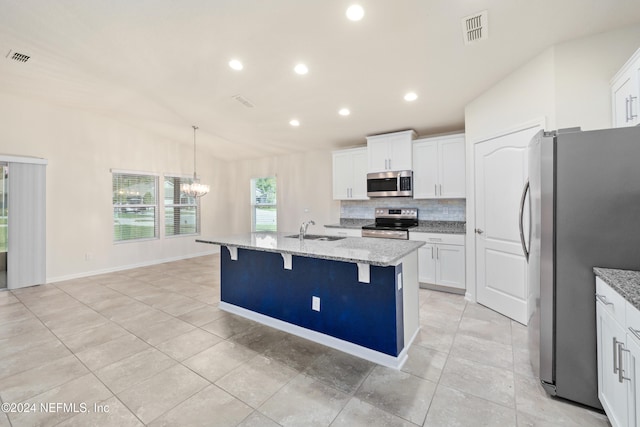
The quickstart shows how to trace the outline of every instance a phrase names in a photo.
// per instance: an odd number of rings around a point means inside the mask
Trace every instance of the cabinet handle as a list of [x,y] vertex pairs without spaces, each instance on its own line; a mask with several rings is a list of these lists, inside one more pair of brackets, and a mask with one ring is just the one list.
[[632,327],[628,327],[628,329],[636,338],[640,340],[640,330],[633,329]]
[[443,185],[439,184],[439,195],[442,196],[442,186]]
[[637,99],[638,98],[630,94],[629,103],[629,120],[631,121],[637,117],[638,116],[633,113],[633,103],[635,99]]
[[625,98],[625,122],[626,124],[629,120],[629,98]]
[[603,304],[608,305],[614,305],[613,303],[608,301],[605,295],[596,294],[596,298],[602,302]]
[[624,376],[623,361],[623,353],[621,352],[631,352],[627,349],[626,349],[623,342],[618,342],[619,351],[618,352],[618,379],[621,384],[625,380],[631,380],[631,378],[627,377]]
[[435,247],[431,246],[431,258],[434,259],[434,248]]
[[436,247],[436,259],[439,259],[439,247]]
[[613,337],[612,342],[613,340],[613,372],[615,375],[618,371],[618,358],[617,353],[618,343],[616,337]]
[[389,170],[393,169],[392,168],[391,164],[391,160],[390,158],[388,162],[389,164]]
[[437,196],[437,184],[434,184],[434,195]]

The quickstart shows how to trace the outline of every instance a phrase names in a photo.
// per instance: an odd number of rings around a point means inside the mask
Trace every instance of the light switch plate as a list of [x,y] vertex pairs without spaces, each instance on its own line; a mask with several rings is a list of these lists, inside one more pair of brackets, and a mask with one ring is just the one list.
[[315,296],[313,296],[312,299],[312,310],[320,312],[320,298]]

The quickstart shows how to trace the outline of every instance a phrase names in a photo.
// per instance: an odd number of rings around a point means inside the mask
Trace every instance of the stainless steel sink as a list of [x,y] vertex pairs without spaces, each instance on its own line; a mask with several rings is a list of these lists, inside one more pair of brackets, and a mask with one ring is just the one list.
[[[327,241],[335,241],[343,239],[347,237],[338,236],[318,235],[308,234],[304,236],[305,241],[306,240]],[[299,238],[298,234],[294,235],[285,236],[285,237],[290,238]]]

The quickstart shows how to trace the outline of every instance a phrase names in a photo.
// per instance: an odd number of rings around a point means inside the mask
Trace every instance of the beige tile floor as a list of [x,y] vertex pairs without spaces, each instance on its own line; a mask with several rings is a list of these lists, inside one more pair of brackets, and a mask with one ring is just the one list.
[[401,371],[386,368],[218,310],[219,270],[217,258],[210,256],[0,293],[0,399],[20,412],[0,413],[0,426],[304,426],[608,426],[605,416],[546,396],[531,372],[526,346],[526,328],[481,306],[465,302],[461,296],[425,290],[420,291],[421,333],[410,351],[410,358]]

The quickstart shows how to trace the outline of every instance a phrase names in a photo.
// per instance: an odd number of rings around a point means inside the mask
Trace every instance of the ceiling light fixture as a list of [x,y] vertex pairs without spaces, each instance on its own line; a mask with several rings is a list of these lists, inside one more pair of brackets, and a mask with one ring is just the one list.
[[288,123],[292,126],[296,127],[300,126],[300,122],[298,120],[294,119],[293,119]]
[[350,110],[347,108],[341,108],[338,113],[342,116],[346,116],[350,115]]
[[300,75],[304,75],[308,73],[308,68],[305,64],[301,63],[299,63],[294,67],[294,71],[298,74]]
[[192,125],[194,132],[194,170],[193,179],[191,183],[182,183],[180,188],[181,192],[189,196],[198,198],[203,196],[207,194],[210,190],[210,186],[205,184],[201,184],[199,179],[197,178],[196,169],[196,131],[199,127]]
[[228,63],[231,68],[238,71],[243,69],[243,65],[239,60],[233,59]]
[[404,97],[405,101],[412,102],[410,101],[415,101],[418,97],[416,93],[412,92],[410,92],[404,95]]
[[359,21],[363,18],[364,14],[364,10],[360,5],[356,4],[354,4],[349,7],[346,11],[346,15],[349,20],[355,21]]

